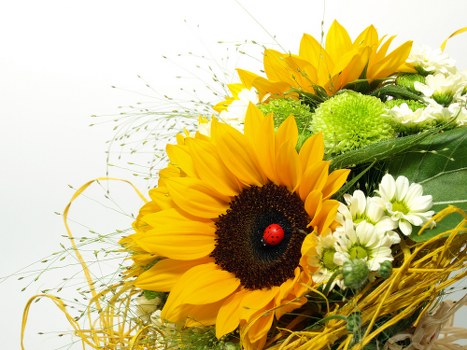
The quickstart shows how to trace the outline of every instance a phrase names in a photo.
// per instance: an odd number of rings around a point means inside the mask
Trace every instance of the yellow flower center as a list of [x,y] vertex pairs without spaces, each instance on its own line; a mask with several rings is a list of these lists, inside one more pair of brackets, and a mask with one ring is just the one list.
[[392,210],[395,212],[400,212],[404,214],[407,214],[409,211],[409,209],[405,203],[401,201],[397,201],[392,202]]
[[323,266],[327,269],[331,271],[338,267],[337,266],[334,262],[334,259],[335,249],[329,248],[327,249],[325,249],[322,254],[322,259],[321,261]]
[[358,245],[353,245],[349,250],[349,254],[351,259],[363,259],[369,257],[368,251],[365,247]]

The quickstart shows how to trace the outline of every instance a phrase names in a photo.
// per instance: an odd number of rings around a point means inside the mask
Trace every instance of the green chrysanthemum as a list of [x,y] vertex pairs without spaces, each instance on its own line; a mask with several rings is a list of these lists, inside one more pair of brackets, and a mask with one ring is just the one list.
[[324,136],[325,147],[328,154],[333,155],[343,153],[350,150],[357,149],[376,142],[394,137],[394,131],[388,119],[385,115],[385,104],[375,97],[361,94],[356,92],[347,91],[333,97],[322,103],[315,111],[311,124],[312,129],[314,133],[322,132]]
[[303,143],[311,135],[310,122],[311,124],[312,113],[309,106],[298,100],[284,99],[276,99],[270,101],[266,104],[259,105],[259,109],[265,114],[273,113],[275,127],[280,126],[290,115],[294,115],[299,132],[299,138],[297,144],[297,148],[299,149]]

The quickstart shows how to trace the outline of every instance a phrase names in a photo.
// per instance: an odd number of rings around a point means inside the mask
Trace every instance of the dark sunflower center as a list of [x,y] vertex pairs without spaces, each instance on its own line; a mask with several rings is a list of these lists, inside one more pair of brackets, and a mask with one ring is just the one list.
[[[294,277],[294,270],[298,266],[301,255],[301,246],[307,232],[307,225],[310,219],[305,210],[304,205],[300,198],[294,193],[289,192],[286,187],[269,183],[263,187],[253,186],[245,189],[230,202],[230,207],[225,214],[220,216],[216,224],[216,245],[211,255],[221,268],[234,274],[245,288],[252,289],[268,288],[280,285],[289,278]],[[277,225],[283,230],[283,237],[278,241],[274,239],[274,244],[265,244],[266,232]]]

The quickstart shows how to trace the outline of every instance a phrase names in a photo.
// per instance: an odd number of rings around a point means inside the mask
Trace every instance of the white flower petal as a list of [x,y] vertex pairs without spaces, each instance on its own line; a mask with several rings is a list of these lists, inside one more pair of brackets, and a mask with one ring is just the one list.
[[412,227],[410,223],[409,222],[404,220],[400,220],[399,225],[399,227],[402,232],[405,236],[409,236],[410,235],[412,231]]
[[395,180],[396,188],[395,199],[398,201],[402,201],[407,193],[409,187],[409,183],[408,179],[404,176],[400,176]]

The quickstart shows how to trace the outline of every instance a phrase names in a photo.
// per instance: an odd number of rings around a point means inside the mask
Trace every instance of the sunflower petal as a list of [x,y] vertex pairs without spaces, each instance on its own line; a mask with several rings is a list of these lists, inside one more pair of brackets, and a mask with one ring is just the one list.
[[326,42],[325,47],[327,52],[334,62],[338,62],[341,58],[342,53],[350,50],[352,46],[352,42],[350,37],[346,29],[336,20],[334,20],[330,28],[326,37]]
[[345,183],[350,172],[350,169],[338,169],[329,174],[326,185],[322,190],[324,199],[328,198],[338,191],[343,185]]
[[403,66],[406,60],[410,53],[412,46],[412,41],[407,41],[381,60],[368,68],[368,72],[367,76],[372,79],[383,78],[388,76],[398,71],[402,65]]
[[219,340],[223,336],[235,330],[239,326],[240,310],[240,306],[244,298],[248,291],[243,289],[225,299],[222,305],[219,309],[216,321],[216,336]]
[[259,166],[250,145],[249,144],[246,137],[237,130],[232,127],[225,124],[221,123],[214,119],[211,128],[211,134],[215,145],[218,151],[222,156],[222,160],[225,165],[236,177],[240,182],[246,185],[261,185],[265,182],[265,178],[259,170]]
[[304,170],[301,183],[298,192],[301,199],[305,200],[308,195],[311,191],[321,191],[326,184],[328,180],[328,176],[329,162],[323,161],[315,163],[310,162],[306,169]]
[[186,261],[182,261],[170,259],[164,259],[160,261],[155,265],[141,274],[135,281],[135,286],[141,289],[166,292],[170,291],[184,273],[188,270],[197,265],[206,263],[213,260],[209,258]]
[[304,34],[301,39],[299,53],[299,57],[307,61],[319,71],[322,67],[321,62],[327,62],[331,60],[328,54],[317,40],[312,36],[308,34]]
[[255,74],[241,69],[237,69],[238,74],[243,84],[249,88],[255,87],[258,92],[260,101],[267,99],[271,95],[278,97],[283,96],[284,92],[290,89],[290,85],[288,83],[279,81],[280,82],[272,82],[266,79]]
[[223,195],[232,196],[238,194],[240,188],[232,175],[224,165],[220,159],[212,143],[189,139],[187,141],[187,145],[190,151],[190,155],[193,161],[193,166],[198,178],[203,182],[210,185]]
[[219,194],[214,191],[203,183],[193,178],[186,177],[170,179],[166,184],[170,196],[176,205],[191,215],[201,218],[216,218],[221,214],[225,212],[228,206],[228,198],[218,198]]
[[194,234],[186,234],[178,233],[170,235],[171,234],[161,234],[157,231],[152,235],[150,230],[145,236],[138,241],[141,247],[146,251],[153,254],[164,256],[172,259],[187,260],[196,259],[207,256],[213,251],[215,245],[213,236]]
[[267,178],[276,183],[278,182],[276,171],[275,156],[275,150],[274,123],[272,115],[264,116],[262,112],[254,105],[250,104],[247,110],[245,120],[245,134],[252,149],[256,155],[260,166]]
[[303,144],[299,154],[300,156],[300,161],[302,165],[303,169],[305,169],[307,165],[316,163],[322,161],[324,154],[324,148],[323,133],[317,133],[308,138]]
[[313,190],[315,191],[310,192],[306,198],[304,203],[304,207],[306,211],[312,220],[310,224],[308,225],[310,226],[315,222],[317,221],[316,218],[317,213],[321,210],[322,202],[322,195],[321,191],[317,190]]
[[243,299],[241,304],[240,319],[244,320],[248,322],[252,319],[252,316],[258,312],[265,312],[267,309],[267,305],[272,301],[279,291],[279,287],[273,287],[269,289],[262,289],[249,291],[249,292]]
[[183,145],[172,145],[170,144],[166,146],[166,151],[169,158],[171,164],[179,168],[186,174],[189,176],[194,176],[195,174],[193,162],[192,158],[191,158],[187,148]]
[[211,304],[223,300],[234,292],[240,286],[240,281],[230,273],[219,268],[214,262],[204,264],[198,265],[185,272],[173,287],[164,307],[161,314],[161,318],[166,319],[172,322],[177,322],[186,318],[183,312],[184,305],[200,305]]
[[319,235],[325,233],[330,226],[335,220],[336,215],[339,204],[339,202],[335,200],[326,200],[322,202],[321,206],[311,222],[311,226],[314,227]]
[[217,302],[209,304],[201,305],[185,305],[183,308],[183,312],[186,316],[185,327],[196,327],[214,325],[216,324],[216,320],[219,308],[221,307],[224,301],[222,300]]
[[263,58],[265,72],[269,80],[276,81],[283,81],[287,83],[291,83],[292,76],[291,76],[289,67],[284,59],[287,55],[271,49],[265,49]]

